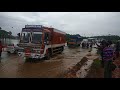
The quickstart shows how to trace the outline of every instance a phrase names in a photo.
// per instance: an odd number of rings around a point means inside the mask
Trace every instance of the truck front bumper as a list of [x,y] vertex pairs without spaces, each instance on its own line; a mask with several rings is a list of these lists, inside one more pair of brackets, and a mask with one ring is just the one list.
[[12,53],[16,52],[15,51],[15,49],[13,48],[6,48],[6,51]]
[[18,55],[24,58],[24,59],[29,58],[36,59],[40,59],[44,58],[44,55],[42,54],[31,53],[28,55],[27,55],[23,52],[18,52]]

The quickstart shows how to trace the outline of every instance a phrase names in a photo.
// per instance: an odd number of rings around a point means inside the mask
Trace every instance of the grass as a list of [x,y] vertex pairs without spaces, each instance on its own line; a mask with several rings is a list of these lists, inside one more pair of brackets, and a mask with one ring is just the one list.
[[97,59],[95,60],[94,61],[92,65],[92,67],[97,69],[101,67],[101,61]]
[[86,78],[103,78],[103,68],[101,68],[101,61],[99,59],[95,59],[90,69],[90,70],[87,75]]

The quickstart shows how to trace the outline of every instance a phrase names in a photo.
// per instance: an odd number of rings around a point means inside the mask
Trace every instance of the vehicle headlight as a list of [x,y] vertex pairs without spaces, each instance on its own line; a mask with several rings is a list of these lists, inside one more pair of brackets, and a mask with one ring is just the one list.
[[40,50],[38,50],[37,53],[40,53]]
[[24,52],[24,49],[20,49],[19,47],[18,52]]
[[32,50],[33,53],[40,53],[40,50]]

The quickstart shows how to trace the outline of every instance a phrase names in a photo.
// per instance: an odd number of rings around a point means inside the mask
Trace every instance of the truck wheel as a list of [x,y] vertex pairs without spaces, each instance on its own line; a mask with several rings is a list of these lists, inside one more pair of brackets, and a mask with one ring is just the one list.
[[25,62],[29,62],[29,58],[27,58],[26,57]]
[[31,62],[31,59],[30,58],[26,58],[25,61],[26,62]]
[[17,54],[17,50],[16,51],[15,49],[14,54]]
[[6,52],[10,54],[10,51],[8,51]]
[[62,47],[62,51],[64,51],[64,47]]
[[62,54],[62,49],[61,51],[57,54]]
[[45,59],[47,60],[50,60],[50,52],[48,50],[48,54],[47,52]]

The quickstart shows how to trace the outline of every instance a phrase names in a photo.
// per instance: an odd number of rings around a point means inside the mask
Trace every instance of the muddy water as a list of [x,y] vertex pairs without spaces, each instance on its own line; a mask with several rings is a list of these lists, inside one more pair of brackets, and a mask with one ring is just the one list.
[[96,53],[96,49],[93,49],[91,53],[90,51],[86,56],[88,60],[87,59],[87,63],[86,61],[85,63],[81,68],[80,70],[76,72],[76,76],[79,78],[85,78],[88,73],[88,71],[89,71],[94,59],[97,59],[98,57],[98,55]]
[[76,49],[70,49],[67,47],[65,47],[65,49],[62,54],[55,55],[54,57],[49,60],[42,60],[38,62],[34,63],[35,62],[25,62],[25,60],[16,55],[12,54],[7,54],[7,52],[3,52],[2,55],[2,57],[0,65],[0,77],[11,78],[17,78],[15,77],[22,78],[58,78],[63,77],[63,75],[67,69],[71,67],[81,60],[81,58],[85,56],[87,53],[88,55],[88,49],[74,48]]
[[80,70],[76,73],[76,76],[79,78],[84,78],[87,74],[89,69],[93,62],[93,60],[89,60],[85,63],[86,64],[82,66]]

